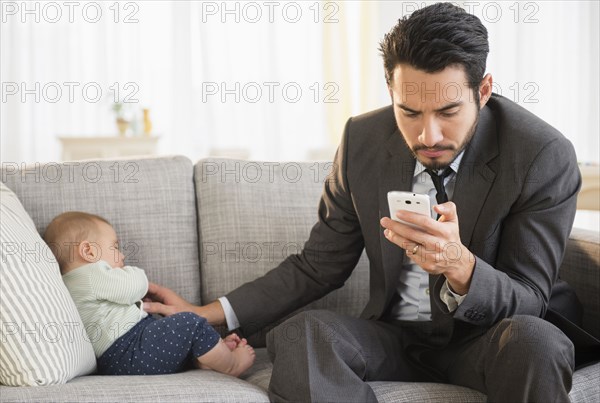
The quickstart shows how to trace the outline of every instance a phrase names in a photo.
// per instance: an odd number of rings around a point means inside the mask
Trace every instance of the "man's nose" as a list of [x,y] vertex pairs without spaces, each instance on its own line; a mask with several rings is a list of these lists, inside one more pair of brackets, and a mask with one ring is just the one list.
[[433,147],[439,143],[443,140],[443,135],[440,127],[437,123],[435,119],[426,119],[421,133],[418,139],[422,144],[428,147]]

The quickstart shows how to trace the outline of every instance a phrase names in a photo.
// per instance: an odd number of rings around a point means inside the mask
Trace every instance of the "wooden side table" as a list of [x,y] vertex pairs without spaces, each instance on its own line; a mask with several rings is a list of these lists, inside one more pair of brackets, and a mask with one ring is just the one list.
[[148,136],[142,135],[129,137],[123,136],[93,136],[89,137],[75,136],[58,136],[62,146],[62,160],[65,161],[87,159],[121,157],[139,155],[155,155],[157,142],[160,136],[156,135]]

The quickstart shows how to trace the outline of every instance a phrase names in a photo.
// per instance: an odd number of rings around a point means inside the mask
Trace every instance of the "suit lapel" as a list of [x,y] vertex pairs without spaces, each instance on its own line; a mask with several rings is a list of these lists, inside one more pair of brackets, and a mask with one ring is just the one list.
[[[461,242],[468,247],[471,242],[474,228],[495,178],[496,174],[487,164],[498,155],[497,137],[495,121],[491,112],[488,108],[482,108],[475,134],[466,149],[459,168],[452,200],[456,204],[459,223]],[[454,321],[452,315],[443,312],[437,303],[438,295],[445,278],[441,275],[430,275],[429,279],[432,316],[432,332],[430,341],[435,345],[441,346],[447,343],[454,331]]]
[[490,110],[485,107],[481,111],[475,135],[467,147],[458,172],[452,200],[457,205],[457,214],[459,218],[460,234],[462,243],[468,247],[471,243],[474,228],[495,178],[496,174],[487,164],[498,155],[497,137],[495,120]]
[[[415,166],[415,159],[405,143],[399,131],[395,130],[390,136],[382,149],[381,156],[381,166],[379,176],[379,217],[389,217],[389,207],[386,194],[390,191],[410,191],[412,187],[413,178]],[[398,272],[402,267],[404,256],[404,250],[388,241],[383,234],[383,228],[381,228],[379,233],[382,252],[383,264],[385,279],[385,297],[383,309],[387,306],[393,295],[397,285],[398,277]]]

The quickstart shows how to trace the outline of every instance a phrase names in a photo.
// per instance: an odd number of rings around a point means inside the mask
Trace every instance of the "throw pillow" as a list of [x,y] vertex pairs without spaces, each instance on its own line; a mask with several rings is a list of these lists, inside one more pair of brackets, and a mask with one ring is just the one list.
[[75,377],[93,372],[96,364],[94,353],[76,308],[62,280],[57,263],[52,253],[38,233],[33,222],[14,193],[0,181],[0,231],[1,237],[0,294],[0,383],[9,386],[38,386],[64,383]]

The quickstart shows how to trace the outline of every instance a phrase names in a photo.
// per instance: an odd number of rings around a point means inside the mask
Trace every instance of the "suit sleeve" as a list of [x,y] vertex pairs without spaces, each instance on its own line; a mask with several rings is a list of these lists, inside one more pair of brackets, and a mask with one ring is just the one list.
[[364,247],[364,243],[358,218],[354,208],[346,174],[351,118],[346,125],[342,141],[336,153],[332,171],[325,183],[318,209],[318,222],[314,225],[301,253],[289,256],[278,266],[261,277],[240,287],[226,295],[240,323],[244,333],[249,334],[342,286],[355,268]]
[[453,318],[481,326],[490,326],[502,319],[516,315],[544,316],[549,303],[552,288],[558,278],[559,268],[562,261],[575,215],[577,194],[581,185],[581,179],[574,150],[570,142],[562,137],[546,145],[538,154],[531,165],[523,182],[520,194],[501,224],[496,260],[493,266],[476,257],[476,262],[468,294],[454,314]]

